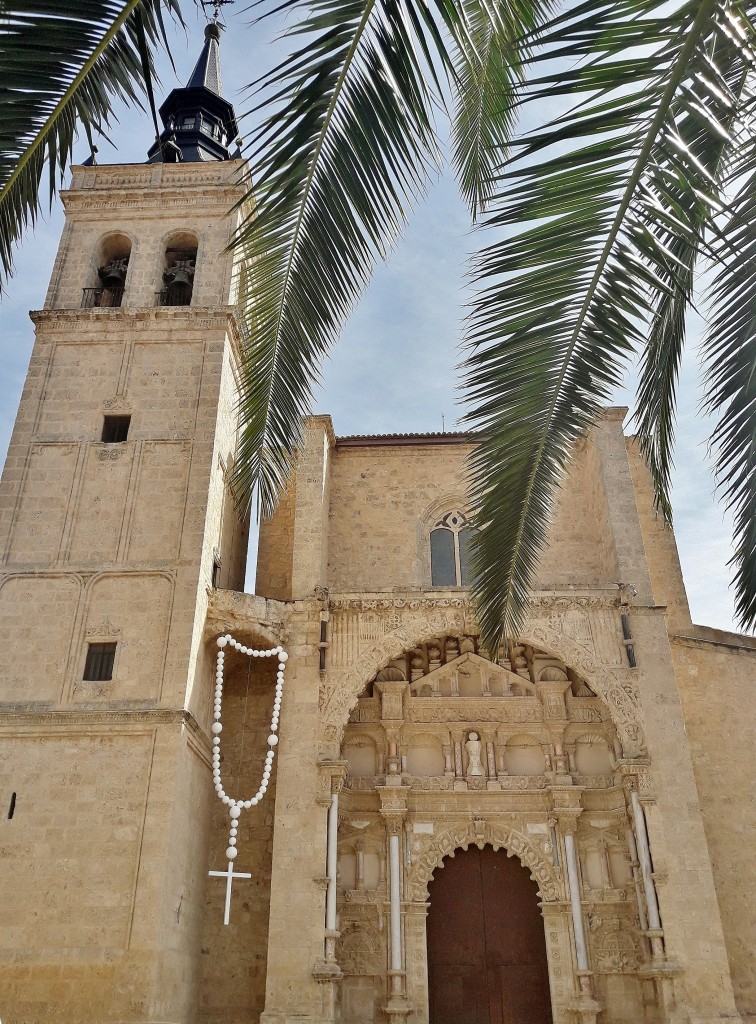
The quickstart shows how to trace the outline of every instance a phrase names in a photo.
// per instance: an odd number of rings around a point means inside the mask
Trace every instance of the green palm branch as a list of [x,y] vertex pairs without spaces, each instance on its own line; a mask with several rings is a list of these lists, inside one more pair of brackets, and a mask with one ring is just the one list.
[[[636,413],[642,442],[654,474],[658,502],[667,515],[676,379],[697,258],[702,254],[732,261],[736,241],[731,230],[714,253],[706,238],[722,239],[726,189],[738,169],[737,154],[750,117],[753,77],[750,13],[740,5],[694,1],[680,4],[672,14],[660,4],[631,2],[597,3],[589,0],[553,21],[541,35],[539,60],[569,57],[577,64],[564,74],[529,81],[529,98],[558,101],[586,95],[571,111],[514,143],[516,159],[503,169],[487,227],[507,231],[506,238],[483,249],[474,267],[479,288],[468,331],[467,394],[474,407],[468,421],[485,435],[472,459],[473,490],[484,528],[477,537],[475,588],[483,633],[494,651],[504,636],[518,633],[551,518],[554,494],[568,467],[570,449],[579,435],[596,419],[631,354],[644,353]],[[741,418],[726,416],[716,437],[726,457],[725,495],[740,510],[741,542],[735,557],[743,625],[751,626],[756,618],[752,587],[756,581],[756,557],[746,521],[754,509],[753,441],[756,417],[732,374],[709,373],[721,386],[709,399],[719,409],[741,400]],[[709,345],[721,369],[723,351],[738,364],[740,383],[754,353],[746,353],[746,334],[754,327],[740,318],[741,338],[726,330],[730,280],[723,270],[718,295],[724,310]]]
[[510,127],[513,84],[520,73],[519,39],[534,25],[530,5],[522,4],[527,16],[518,21],[516,4],[504,19],[497,3],[396,0],[289,0],[275,6],[276,13],[302,17],[288,34],[304,43],[260,82],[262,123],[252,142],[249,200],[255,204],[233,243],[248,269],[242,304],[247,344],[242,388],[243,430],[235,479],[236,493],[248,504],[256,486],[262,514],[270,514],[287,479],[301,438],[302,415],[309,409],[319,367],[371,275],[376,261],[387,256],[414,203],[424,194],[442,159],[436,137],[436,115],[446,115],[450,92],[459,100],[455,160],[463,189],[475,213],[484,201]]
[[[271,96],[258,137],[252,175],[257,206],[236,241],[251,269],[246,306],[248,344],[243,401],[245,429],[236,479],[244,501],[258,485],[262,512],[270,513],[290,471],[319,367],[379,259],[384,257],[439,160],[433,113],[450,115],[453,160],[462,192],[487,241],[473,263],[478,292],[469,320],[464,374],[470,426],[481,436],[470,466],[480,525],[474,587],[483,634],[491,651],[519,630],[551,518],[553,501],[576,438],[594,421],[632,355],[643,354],[637,414],[641,443],[653,472],[659,505],[668,516],[676,381],[697,264],[702,257],[721,264],[737,243],[725,226],[726,193],[738,166],[736,156],[750,125],[753,33],[749,5],[718,0],[682,0],[672,9],[660,0],[586,0],[557,14],[545,3],[413,3],[408,0],[323,0],[308,4],[291,0],[275,8],[302,17],[289,34],[307,41],[260,84]],[[736,457],[724,484],[730,500],[748,505],[742,489],[752,481]],[[736,574],[756,580],[756,556],[746,542],[739,546]],[[517,124],[553,108],[569,110],[534,131],[516,133]]]
[[0,284],[11,273],[13,250],[26,227],[33,223],[42,206],[42,178],[47,167],[50,200],[70,159],[78,129],[84,131],[91,141],[93,131],[104,132],[109,124],[116,98],[138,103],[146,95],[156,121],[152,91],[153,66],[152,53],[158,41],[166,42],[162,7],[180,17],[178,0],[79,0],[68,2],[0,0]]
[[[481,437],[470,466],[479,523],[474,590],[485,641],[491,650],[518,631],[547,536],[554,498],[576,439],[595,419],[631,356],[642,355],[637,421],[663,513],[668,517],[676,382],[698,263],[709,261],[714,270],[711,319],[705,345],[708,407],[720,417],[711,442],[719,461],[721,493],[735,511],[737,608],[746,627],[756,622],[756,481],[752,245],[756,165],[753,137],[754,4],[718,0],[583,0],[560,13],[544,0],[258,0],[263,16],[275,13],[290,20],[291,56],[259,81],[243,222],[232,244],[245,270],[239,313],[246,340],[242,382],[243,432],[234,480],[241,504],[249,504],[256,487],[262,512],[269,515],[288,479],[320,366],[379,260],[384,258],[445,159],[436,131],[439,117],[451,122],[451,162],[484,243],[473,264],[477,293],[469,319],[464,374],[470,425]],[[178,0],[75,3],[64,18],[50,2],[16,5],[0,2],[0,257],[5,274],[22,227],[37,214],[42,167],[49,162],[51,189],[70,155],[76,125],[106,127],[114,95],[150,98],[151,50],[161,33],[160,6],[177,11]],[[55,49],[65,58],[32,59]],[[523,130],[534,116],[543,126]]]

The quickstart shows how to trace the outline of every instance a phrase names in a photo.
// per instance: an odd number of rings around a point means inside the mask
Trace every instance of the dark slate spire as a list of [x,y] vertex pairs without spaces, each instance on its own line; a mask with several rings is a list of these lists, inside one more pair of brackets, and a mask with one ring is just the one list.
[[232,104],[222,97],[219,47],[220,27],[214,22],[205,27],[205,41],[202,52],[186,86],[172,91],[159,110],[164,127],[159,140],[148,151],[148,162],[208,161],[232,159],[229,148],[239,133]]
[[187,84],[187,88],[206,88],[218,96],[222,96],[219,46],[220,30],[218,23],[211,23],[206,26],[205,33],[205,41],[202,52]]

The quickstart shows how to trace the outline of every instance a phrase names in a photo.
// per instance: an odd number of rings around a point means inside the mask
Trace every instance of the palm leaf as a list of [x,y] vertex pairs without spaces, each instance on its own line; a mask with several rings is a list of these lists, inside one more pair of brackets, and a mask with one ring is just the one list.
[[[474,588],[483,634],[491,651],[520,630],[527,598],[548,532],[555,488],[563,478],[573,441],[597,416],[619,378],[626,358],[643,343],[647,325],[658,312],[659,325],[675,320],[663,303],[685,303],[691,258],[677,250],[685,243],[695,247],[698,224],[721,199],[721,183],[699,158],[699,149],[715,167],[731,142],[732,98],[724,92],[720,111],[709,102],[722,76],[717,65],[729,37],[721,22],[722,2],[686,0],[673,11],[655,0],[586,1],[546,25],[539,37],[543,48],[529,66],[569,55],[576,66],[557,77],[550,73],[529,83],[529,95],[536,100],[586,96],[569,112],[520,140],[515,164],[503,172],[486,226],[507,231],[508,237],[481,250],[475,272],[479,287],[468,330],[467,395],[475,406],[468,420],[483,436],[469,467],[482,530],[476,543]],[[690,216],[681,216],[680,182],[703,199]],[[742,75],[750,59],[745,45],[730,47],[732,67]],[[687,148],[680,126],[699,106],[708,113],[690,122],[690,133],[701,144]]]
[[247,342],[242,388],[243,429],[234,483],[242,504],[248,504],[256,484],[262,513],[269,514],[286,482],[301,435],[301,419],[308,409],[321,364],[372,273],[376,260],[387,256],[414,203],[425,193],[431,174],[441,165],[434,124],[434,111],[443,111],[447,78],[455,81],[465,62],[484,60],[477,52],[468,8],[451,0],[318,0],[314,3],[287,0],[274,10],[302,18],[288,34],[305,42],[258,84],[264,95],[262,125],[251,142],[254,213],[246,219],[233,244],[248,270],[248,285],[241,301]]
[[717,248],[719,269],[712,288],[712,315],[704,342],[706,392],[705,409],[719,418],[710,440],[716,456],[718,488],[734,517],[735,549],[733,558],[736,612],[743,627],[752,630],[756,624],[756,326],[756,240],[753,229],[756,212],[756,145],[752,133],[730,168],[730,179],[740,183],[736,196],[728,208]]
[[0,3],[0,283],[12,270],[12,251],[26,226],[34,221],[40,209],[42,176],[47,164],[49,189],[51,199],[70,158],[79,125],[91,139],[92,128],[100,132],[109,124],[115,98],[139,103],[140,95],[150,92],[153,73],[151,49],[164,35],[161,5],[180,16],[178,0],[80,0],[75,4],[61,4],[47,0],[28,0],[22,4],[6,0]]
[[[718,253],[709,250],[707,231],[719,239],[718,250],[727,242],[716,222],[723,207],[723,185],[738,148],[737,117],[749,87],[749,65],[740,45],[734,45],[728,34],[720,33],[710,42],[711,70],[717,78],[707,89],[704,76],[699,76],[697,91],[688,90],[672,110],[670,120],[685,151],[698,163],[714,186],[707,194],[696,191],[696,181],[688,178],[686,165],[674,151],[659,154],[664,163],[651,162],[635,207],[640,224],[648,224],[648,210],[653,210],[649,227],[671,254],[665,288],[660,288],[642,360],[635,417],[638,426],[637,437],[653,478],[656,504],[669,525],[672,521],[670,491],[673,460],[676,386],[685,340],[685,324],[695,281],[696,264],[701,252],[718,260]],[[672,224],[668,226],[658,214],[664,211]]]
[[496,171],[506,159],[509,144],[515,124],[518,86],[523,80],[522,61],[526,54],[523,44],[538,26],[538,19],[546,16],[548,5],[519,2],[493,7],[485,1],[463,0],[470,36],[461,38],[454,59],[455,113],[452,135],[453,157],[462,194],[469,206],[474,220],[485,207],[493,191]]

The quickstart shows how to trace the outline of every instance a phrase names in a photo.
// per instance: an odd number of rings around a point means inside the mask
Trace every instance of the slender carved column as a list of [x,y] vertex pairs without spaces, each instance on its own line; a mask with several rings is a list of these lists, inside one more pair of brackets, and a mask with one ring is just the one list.
[[642,889],[643,885],[640,875],[640,869],[636,842],[632,826],[628,824],[626,835],[631,865],[631,869],[636,897],[640,925],[643,936],[644,947],[648,953],[649,943],[647,934],[648,928],[648,921]]
[[462,752],[462,743],[460,739],[455,739],[454,743],[455,759],[455,776],[460,779],[464,776]]
[[590,970],[582,907],[582,899],[576,842],[577,822],[582,810],[580,803],[580,790],[572,787],[553,787],[552,791],[556,805],[555,810],[558,820],[559,829],[563,836],[566,868],[576,955],[577,993],[571,1007],[580,1024],[596,1024],[596,1018],[601,1009],[593,994],[593,976]]
[[487,773],[489,779],[496,779],[496,767],[495,760],[494,743],[487,736],[485,745],[487,757]]
[[574,834],[567,833],[564,838],[571,907],[578,971],[588,971],[588,958],[583,919],[575,842]]
[[387,1002],[384,1008],[390,1024],[399,1024],[414,1009],[407,996],[402,937],[402,870],[401,841],[404,831],[404,820],[407,814],[406,795],[396,784],[392,784],[378,790],[381,801],[381,813],[385,821],[388,841],[389,881],[389,939],[390,949],[389,992]]
[[653,878],[649,844],[645,818],[637,792],[634,788],[630,794],[631,806],[634,824],[640,870],[643,883],[648,922],[648,928],[647,932],[651,941],[654,961],[663,962],[665,958],[663,943],[663,934],[655,885]]
[[[327,820],[327,875],[328,881],[326,899],[326,932],[336,932],[336,907],[338,819],[338,810],[339,796],[338,791],[332,793]],[[325,961],[335,960],[333,953],[333,941],[326,937],[325,950]]]
[[356,856],[356,889],[364,889],[365,885],[365,865],[364,844],[361,839],[355,844]]
[[325,883],[325,924],[323,950],[323,958],[316,961],[312,969],[313,978],[322,986],[322,1008],[324,1021],[334,1021],[336,1013],[336,985],[343,977],[335,956],[335,943],[338,938],[336,901],[337,897],[338,825],[339,794],[349,765],[343,761],[321,761],[319,765],[321,785],[326,791],[317,800],[328,807],[326,827],[326,878],[318,880]]
[[390,928],[391,968],[393,972],[401,972],[403,967],[402,958],[401,929],[401,872],[400,849],[400,833],[392,828],[393,822],[388,826],[391,830],[389,834],[389,879],[390,901]]

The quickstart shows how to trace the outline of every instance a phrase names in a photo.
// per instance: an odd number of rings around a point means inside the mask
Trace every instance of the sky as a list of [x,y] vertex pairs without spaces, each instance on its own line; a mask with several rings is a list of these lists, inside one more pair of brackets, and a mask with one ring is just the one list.
[[[452,429],[461,413],[456,388],[463,308],[467,298],[464,277],[467,254],[476,247],[466,210],[459,198],[452,177],[444,175],[417,210],[388,263],[379,267],[371,284],[344,331],[339,344],[324,367],[314,411],[330,413],[337,435]],[[716,500],[704,442],[712,427],[697,414],[700,392],[694,347],[699,326],[693,322],[681,379],[673,500],[675,531],[694,622],[724,629],[736,629],[727,563],[731,555],[731,524]],[[14,275],[0,301],[0,460],[4,461],[33,342],[33,328],[27,312],[42,306],[64,218],[58,200],[17,252]],[[223,10],[229,26],[221,41],[224,92],[239,114],[253,106],[243,88],[283,55],[281,44],[269,41],[274,25],[250,25],[248,14]],[[152,139],[149,117],[140,111],[118,108],[118,120],[109,134],[117,149],[102,139],[99,143],[99,163],[143,162]],[[171,46],[176,73],[165,58],[159,61],[159,98],[188,79],[201,48],[204,18],[186,3],[187,30],[173,32]],[[632,372],[626,385],[615,393],[613,404],[632,406]],[[75,163],[89,155],[84,141],[74,150]],[[242,118],[240,126],[243,135],[251,122]]]

